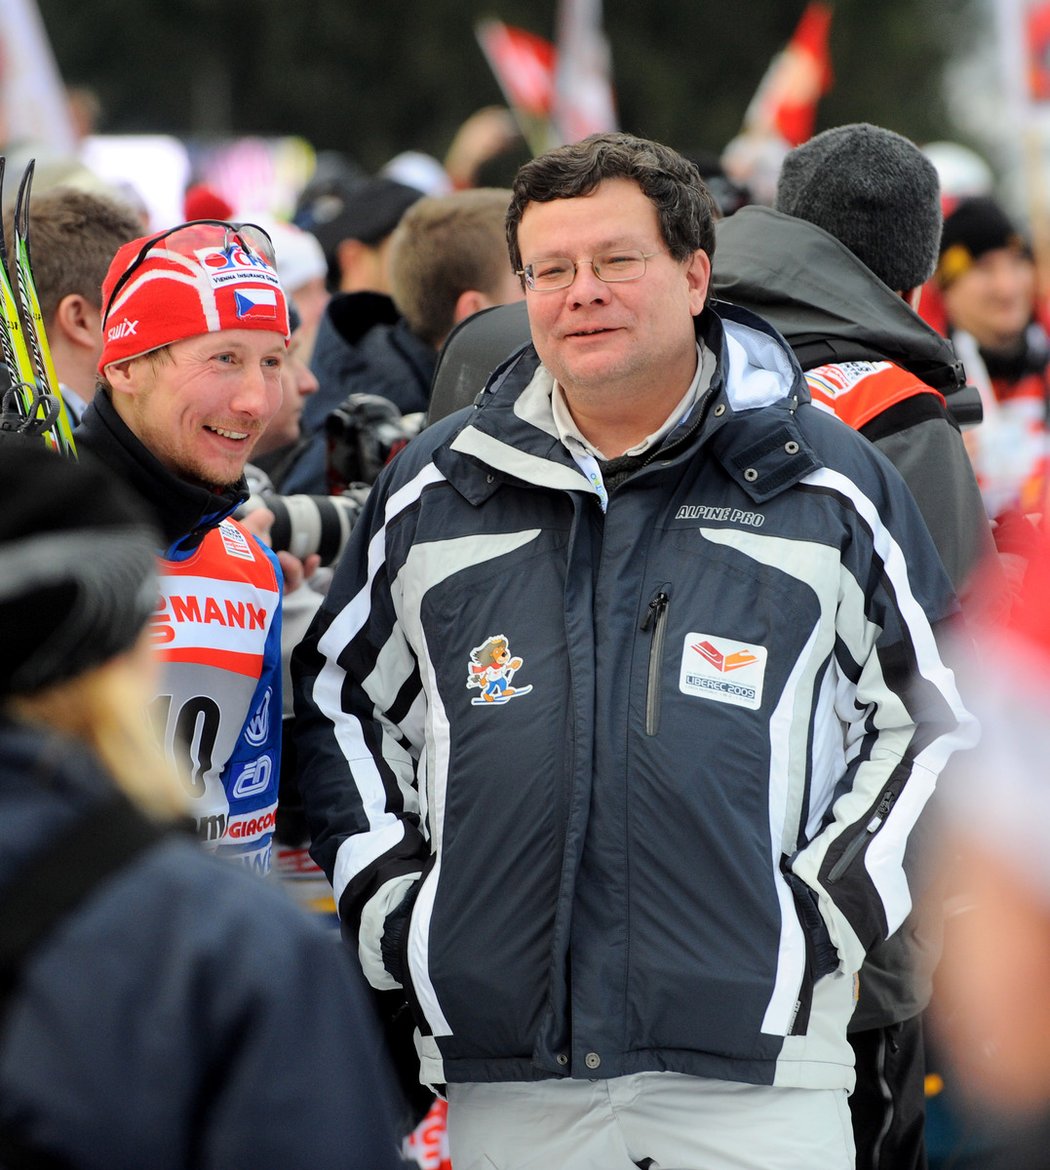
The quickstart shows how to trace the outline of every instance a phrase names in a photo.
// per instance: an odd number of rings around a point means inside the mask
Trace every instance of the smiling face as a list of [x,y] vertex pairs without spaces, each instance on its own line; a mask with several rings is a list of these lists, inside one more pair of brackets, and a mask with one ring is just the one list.
[[257,330],[223,330],[174,342],[162,352],[108,365],[105,373],[112,388],[114,407],[131,430],[163,465],[180,477],[215,489],[237,482],[263,430],[282,402],[281,373],[285,358],[285,341],[280,333]]
[[[565,256],[577,262],[576,277],[568,288],[546,292],[528,291],[526,299],[532,337],[539,356],[564,389],[570,407],[631,402],[667,405],[665,415],[684,394],[696,369],[696,344],[693,318],[703,310],[710,275],[710,258],[699,250],[683,261],[672,260],[662,236],[655,207],[633,180],[610,178],[586,196],[527,204],[516,235],[524,266],[550,257]],[[628,249],[650,254],[644,275],[636,281],[606,283],[597,278],[590,263],[591,257],[617,249]]]

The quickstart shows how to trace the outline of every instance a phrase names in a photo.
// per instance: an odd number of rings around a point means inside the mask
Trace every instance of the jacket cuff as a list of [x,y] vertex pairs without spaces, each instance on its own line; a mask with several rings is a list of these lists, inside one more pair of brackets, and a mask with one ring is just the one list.
[[785,870],[785,876],[792,891],[800,921],[809,943],[813,982],[838,969],[839,963],[838,953],[832,941],[828,927],[820,911],[816,893],[800,878],[789,870]]
[[380,942],[381,955],[384,967],[388,974],[402,987],[406,987],[407,955],[407,934],[411,913],[419,887],[413,885],[402,901],[385,919],[383,932]]

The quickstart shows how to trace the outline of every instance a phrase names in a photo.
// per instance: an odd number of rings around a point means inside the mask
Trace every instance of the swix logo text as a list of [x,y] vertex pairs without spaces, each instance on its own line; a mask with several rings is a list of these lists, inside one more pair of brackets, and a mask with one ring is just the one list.
[[108,329],[107,334],[108,341],[116,341],[125,337],[137,335],[137,330],[138,320],[133,321],[126,318],[117,325]]

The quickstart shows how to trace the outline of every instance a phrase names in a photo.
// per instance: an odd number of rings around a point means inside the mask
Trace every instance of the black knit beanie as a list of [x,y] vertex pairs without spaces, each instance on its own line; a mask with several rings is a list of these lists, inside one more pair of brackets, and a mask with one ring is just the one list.
[[826,130],[788,153],[780,171],[775,201],[776,210],[817,225],[840,241],[890,288],[900,292],[922,285],[931,276],[937,263],[942,223],[939,180],[935,167],[911,141],[896,133],[864,122]]
[[1004,209],[992,197],[981,196],[962,199],[945,219],[940,250],[941,254],[937,269],[937,280],[941,287],[946,287],[972,265],[974,261],[990,251],[1009,248],[1030,256],[1028,245]]
[[130,491],[100,466],[85,467],[51,452],[41,441],[0,445],[0,695],[29,694],[101,664],[134,644],[157,602],[156,537],[140,504],[130,497]]

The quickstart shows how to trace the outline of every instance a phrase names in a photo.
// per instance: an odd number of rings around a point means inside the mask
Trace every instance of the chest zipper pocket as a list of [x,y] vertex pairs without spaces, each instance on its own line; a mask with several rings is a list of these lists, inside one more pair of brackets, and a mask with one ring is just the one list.
[[650,601],[640,628],[642,632],[652,631],[648,660],[645,718],[646,735],[655,736],[659,730],[661,687],[661,670],[665,637],[669,595],[661,589]]

